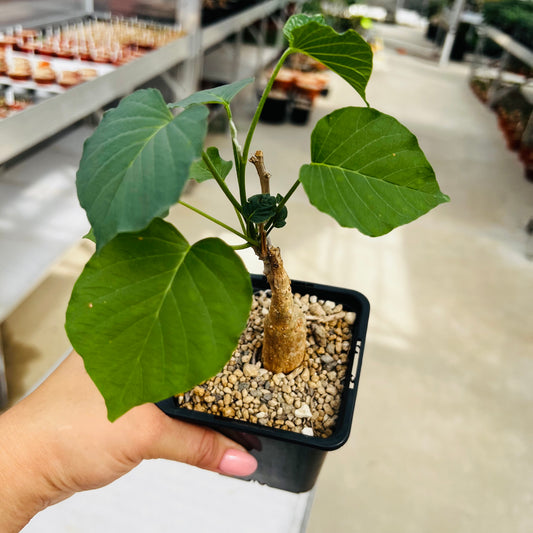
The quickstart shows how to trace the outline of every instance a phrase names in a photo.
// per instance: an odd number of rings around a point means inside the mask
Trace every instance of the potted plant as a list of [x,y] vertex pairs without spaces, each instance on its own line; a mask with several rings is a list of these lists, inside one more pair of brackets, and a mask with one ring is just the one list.
[[[327,26],[321,16],[293,15],[283,27],[289,45],[275,67],[260,100],[243,144],[232,118],[231,101],[252,79],[202,91],[169,105],[156,90],[140,90],[123,99],[116,109],[108,111],[91,137],[86,141],[77,176],[78,197],[90,220],[96,250],[75,284],[67,312],[66,330],[73,347],[83,357],[87,371],[104,397],[111,421],[135,405],[156,401],[169,415],[211,424],[259,453],[260,469],[254,479],[295,492],[309,489],[315,481],[325,451],[339,446],[348,438],[368,316],[368,301],[359,293],[333,288],[332,297],[325,286],[300,283],[294,284],[303,301],[305,292],[315,292],[307,302],[328,304],[339,334],[352,333],[352,347],[343,348],[344,341],[326,344],[312,366],[305,314],[291,292],[291,281],[284,269],[279,250],[271,242],[271,235],[286,224],[288,199],[301,184],[312,204],[347,227],[354,227],[368,235],[379,236],[420,216],[449,198],[440,191],[434,174],[413,134],[391,117],[369,107],[364,92],[373,66],[370,46],[353,30],[340,34]],[[365,105],[338,109],[320,120],[311,135],[311,161],[304,164],[291,189],[274,195],[261,150],[250,157],[254,131],[277,74],[291,53],[307,54],[347,80]],[[307,379],[306,389],[329,388],[322,382],[343,356],[345,368],[337,374],[338,397],[335,430],[322,436],[311,435],[301,422],[296,432],[286,431],[274,418],[267,421],[258,413],[232,421],[227,416],[254,395],[243,378],[260,374],[263,389],[272,394],[271,381],[282,385]],[[252,303],[252,282],[235,248],[251,247],[263,262],[266,278],[252,280],[257,288],[271,287],[270,309],[265,317],[263,340],[255,342],[252,362],[249,354],[239,360],[239,399],[216,399],[209,413],[185,409],[187,403],[206,411],[190,398],[191,390],[208,397],[202,384],[225,368],[247,323]],[[170,207],[179,202],[242,238],[243,244],[233,247],[214,237],[190,244],[172,224],[164,220]],[[213,178],[235,210],[236,229],[179,199],[189,178],[200,182]],[[234,163],[223,160],[216,147],[204,148],[208,116],[207,104],[222,104],[228,116]],[[303,421],[315,420],[305,396],[291,403],[291,390],[278,391]],[[246,169],[251,169],[261,184],[261,194],[247,195]],[[315,338],[323,340],[325,316],[312,326]],[[226,184],[233,167],[239,194],[235,197]],[[319,384],[309,377],[311,371],[320,372]]]

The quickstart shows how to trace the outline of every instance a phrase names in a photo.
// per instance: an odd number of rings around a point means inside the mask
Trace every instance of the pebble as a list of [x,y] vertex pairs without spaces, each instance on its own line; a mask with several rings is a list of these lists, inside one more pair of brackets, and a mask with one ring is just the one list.
[[320,317],[326,315],[326,311],[324,309],[319,303],[315,302],[316,303],[312,303],[309,307],[309,310],[310,314]]
[[355,323],[356,315],[354,312],[347,312],[345,315],[345,320],[347,324],[352,325]]
[[272,378],[272,380],[276,386],[280,386],[282,382],[285,379],[285,375],[281,373],[277,373],[279,374],[275,374]]
[[311,418],[312,414],[310,408],[307,404],[303,404],[300,408],[295,410],[294,413],[298,418]]
[[255,365],[249,363],[245,363],[243,367],[243,370],[244,376],[249,377],[254,377],[258,376],[259,372],[259,368]]

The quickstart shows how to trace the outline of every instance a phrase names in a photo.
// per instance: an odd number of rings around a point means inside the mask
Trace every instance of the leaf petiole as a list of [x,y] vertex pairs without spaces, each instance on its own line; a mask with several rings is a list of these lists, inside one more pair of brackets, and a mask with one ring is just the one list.
[[244,234],[238,231],[224,223],[215,218],[183,201],[179,201],[178,203],[220,226],[234,234],[240,237],[247,242],[251,246],[257,246],[258,243]]
[[[296,190],[301,183],[298,178],[277,206],[275,213],[271,219],[274,220],[281,211],[289,199]],[[274,227],[271,221],[267,226],[266,230],[268,236]]]
[[237,200],[233,195],[225,183],[223,179],[216,168],[206,152],[204,150],[202,153],[202,159],[206,165],[216,181],[219,186],[237,211],[241,213],[242,209],[241,206]]
[[255,129],[267,98],[270,92],[276,77],[279,71],[283,65],[287,57],[295,51],[291,48],[287,48],[280,58],[274,69],[270,78],[264,90],[255,112],[247,135],[242,153],[242,165],[244,166],[248,158],[248,154]]

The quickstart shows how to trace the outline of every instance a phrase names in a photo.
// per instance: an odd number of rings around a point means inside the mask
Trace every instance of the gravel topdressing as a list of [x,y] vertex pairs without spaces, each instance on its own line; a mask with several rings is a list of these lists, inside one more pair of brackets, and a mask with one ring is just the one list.
[[343,311],[342,305],[327,301],[319,300],[314,296],[295,294],[295,301],[302,307],[307,319],[307,354],[302,365],[289,374],[274,374],[262,367],[261,354],[263,321],[270,305],[269,291],[262,291],[255,295],[248,324],[233,355],[222,371],[214,377],[184,394],[177,396],[177,402],[180,407],[296,432],[311,436],[327,437],[333,434],[347,370],[347,362],[351,338],[351,326],[355,320],[355,313]]

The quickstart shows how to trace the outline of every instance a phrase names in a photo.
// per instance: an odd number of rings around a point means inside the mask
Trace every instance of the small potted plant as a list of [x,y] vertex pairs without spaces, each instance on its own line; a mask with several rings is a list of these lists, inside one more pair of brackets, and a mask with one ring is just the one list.
[[[209,423],[260,454],[260,470],[255,479],[292,491],[308,490],[315,481],[326,450],[340,446],[348,437],[360,368],[369,303],[358,293],[303,283],[293,284],[300,297],[295,299],[278,249],[271,242],[272,235],[286,224],[288,200],[301,184],[311,203],[346,227],[353,227],[370,236],[379,236],[420,216],[449,198],[440,191],[434,174],[413,134],[391,117],[369,107],[364,93],[372,68],[371,48],[354,30],[339,35],[319,16],[293,15],[283,27],[289,45],[272,72],[242,145],[232,117],[231,101],[252,79],[202,91],[169,105],[156,90],[140,90],[123,99],[116,109],[108,111],[91,137],[86,141],[77,177],[78,197],[90,220],[96,250],[75,284],[67,312],[66,330],[73,347],[83,357],[87,371],[105,398],[109,419],[114,420],[135,405],[156,401],[168,414],[196,422]],[[275,191],[260,149],[250,156],[254,132],[276,76],[289,55],[295,53],[308,55],[345,79],[362,99],[363,106],[338,109],[320,120],[311,134],[311,161],[304,163],[294,184],[288,191]],[[271,290],[270,306],[259,341],[247,337],[255,351],[231,363],[238,374],[237,401],[229,393],[232,378],[220,377],[223,397],[217,398],[201,387],[227,365],[246,326],[252,304],[252,281],[235,249],[251,247],[263,262],[266,278],[253,279],[254,287]],[[216,237],[189,244],[176,227],[164,220],[170,207],[179,202],[242,238],[243,245],[231,246]],[[179,198],[189,178],[200,182],[213,178],[234,209],[237,227],[231,227]],[[222,159],[216,146],[204,148],[209,104],[221,104],[227,113],[234,163]],[[337,387],[339,412],[330,415],[338,424],[320,437],[300,421],[315,421],[308,391],[321,388],[332,397]],[[352,347],[344,347],[344,341],[331,343],[323,325],[331,318],[321,317],[311,328],[317,341],[309,340],[307,309],[318,301],[328,305],[340,335],[350,330]],[[295,420],[299,425],[292,433],[276,419],[245,408],[246,401],[265,407],[251,392],[259,387],[278,411],[289,405],[288,423]],[[261,181],[261,194],[247,195],[247,168]],[[302,399],[292,399],[286,387],[291,382],[305,381]],[[323,382],[344,356],[345,369],[338,371],[334,388]],[[209,410],[191,398],[191,390],[212,398]],[[235,197],[226,184],[233,169],[239,193]],[[247,413],[241,420],[228,420],[241,404]],[[312,343],[318,344],[319,359],[311,364]],[[260,387],[243,381],[259,374],[262,380]],[[310,301],[304,293],[315,291]],[[319,372],[317,380],[310,373]]]

